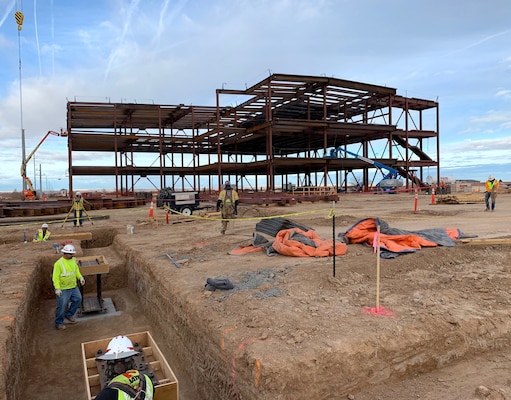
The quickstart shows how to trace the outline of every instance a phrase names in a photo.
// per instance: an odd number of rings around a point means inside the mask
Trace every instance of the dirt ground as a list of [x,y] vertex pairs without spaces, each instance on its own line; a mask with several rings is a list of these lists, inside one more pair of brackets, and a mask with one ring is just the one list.
[[[511,194],[498,195],[496,212],[483,212],[484,205],[479,200],[464,204],[431,204],[431,196],[421,195],[415,212],[414,196],[407,194],[352,194],[342,196],[338,203],[302,203],[295,206],[271,207],[240,206],[239,219],[231,223],[225,236],[220,234],[220,222],[211,217],[194,219],[171,215],[169,225],[162,210],[155,210],[155,223],[148,219],[148,207],[122,210],[91,210],[90,216],[108,215],[108,219],[88,221],[83,229],[115,228],[126,246],[142,251],[156,271],[165,271],[163,279],[185,303],[189,319],[203,324],[203,348],[211,347],[211,356],[225,357],[229,383],[228,389],[211,387],[209,398],[320,399],[346,399],[356,400],[383,399],[406,400],[511,399],[511,285],[509,244],[480,243],[485,239],[511,239]],[[79,347],[81,342],[115,335],[120,331],[137,332],[151,330],[179,379],[181,400],[197,400],[205,398],[189,371],[201,363],[191,359],[188,366],[172,362],[172,350],[165,345],[165,332],[144,314],[144,301],[124,286],[123,277],[114,277],[104,283],[110,288],[104,295],[112,298],[120,314],[106,320],[100,316],[83,321],[65,331],[56,331],[53,326],[54,300],[42,293],[34,323],[35,338],[30,347],[31,361],[23,370],[30,377],[21,391],[20,399],[42,398],[67,399],[66,387],[75,386],[75,399],[86,400]],[[368,217],[377,217],[399,229],[457,228],[466,235],[476,236],[476,244],[458,243],[453,247],[426,248],[414,253],[380,261],[381,275],[378,293],[376,277],[377,260],[372,248],[361,245],[348,245],[348,254],[336,257],[334,271],[333,257],[315,258],[270,257],[260,252],[233,257],[227,252],[240,245],[248,245],[261,217],[282,216],[312,227],[320,237],[328,239],[343,233],[359,220]],[[20,290],[15,285],[29,270],[15,267],[41,255],[41,246],[11,239],[20,237],[23,230],[36,230],[39,223],[1,227],[0,289],[2,297],[19,306]],[[203,287],[208,277],[229,278],[236,288],[229,291],[208,291]],[[376,305],[377,292],[380,304],[393,315],[375,315],[362,312]],[[123,259],[122,251],[108,249],[109,257],[121,263]],[[55,223],[52,232],[73,232],[72,228]],[[3,306],[2,322],[13,311]],[[127,224],[134,225],[134,235],[127,235]],[[328,214],[335,213],[335,228]],[[178,261],[178,269],[165,254]]]

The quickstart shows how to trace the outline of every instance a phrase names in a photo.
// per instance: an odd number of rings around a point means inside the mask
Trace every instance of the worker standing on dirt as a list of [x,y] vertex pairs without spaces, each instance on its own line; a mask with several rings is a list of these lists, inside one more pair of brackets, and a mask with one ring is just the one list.
[[149,376],[140,372],[140,371],[132,369],[125,372],[113,378],[107,386],[96,396],[95,400],[116,400],[120,399],[125,400],[152,400],[154,395],[154,386]]
[[50,238],[51,234],[50,230],[49,232],[49,227],[47,223],[43,223],[34,236],[33,241],[34,242],[40,242],[45,241]]
[[222,220],[222,225],[221,234],[225,234],[227,227],[228,223],[228,219],[234,219],[237,215],[237,208],[239,201],[239,197],[237,191],[231,187],[230,181],[226,181],[223,190],[219,194],[217,202],[217,211],[221,210]]
[[72,208],[74,212],[74,217],[73,224],[74,222],[74,227],[82,227],[83,221],[83,214],[85,206],[85,203],[89,203],[82,197],[81,192],[77,192],[73,201]]
[[75,258],[76,250],[72,244],[66,244],[61,251],[64,254],[54,263],[52,278],[57,302],[55,318],[55,325],[56,329],[61,330],[65,329],[64,320],[71,324],[75,324],[76,320],[74,316],[80,305],[82,300],[82,296],[77,284],[78,279],[81,285],[85,285],[85,280],[81,274]]
[[496,180],[493,174],[490,174],[487,181],[485,183],[485,190],[486,188],[485,197],[485,203],[486,207],[484,211],[490,211],[490,198],[491,200],[491,211],[494,211],[496,203],[496,199],[498,191],[500,185],[500,181]]

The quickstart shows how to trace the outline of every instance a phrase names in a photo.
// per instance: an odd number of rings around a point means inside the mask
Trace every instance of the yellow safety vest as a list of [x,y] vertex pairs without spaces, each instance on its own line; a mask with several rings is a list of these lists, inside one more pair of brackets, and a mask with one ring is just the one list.
[[233,203],[239,200],[239,197],[237,191],[233,189],[225,190],[225,189],[220,192],[218,199],[222,201],[222,203]]
[[55,289],[62,289],[60,290],[72,289],[76,287],[77,283],[76,281],[82,278],[82,274],[80,273],[79,268],[74,257],[68,260],[62,257],[55,262],[53,270],[52,278]]
[[73,209],[79,211],[84,209],[84,199],[82,198],[78,199],[75,199],[73,203]]
[[51,233],[47,228],[46,233],[44,233],[42,228],[40,228],[34,238],[34,241],[38,242],[39,241],[44,241],[48,239],[51,235]]
[[493,189],[497,190],[499,187],[499,181],[495,179],[496,180],[490,181],[486,181],[486,191],[489,192],[493,191]]
[[[130,370],[112,379],[108,385],[108,387],[116,389],[118,392],[118,400],[132,400],[134,399],[153,400],[154,390],[153,384],[149,376],[142,374],[136,370]],[[144,392],[145,396],[137,396],[139,387],[141,387]],[[140,381],[144,378],[144,382]]]

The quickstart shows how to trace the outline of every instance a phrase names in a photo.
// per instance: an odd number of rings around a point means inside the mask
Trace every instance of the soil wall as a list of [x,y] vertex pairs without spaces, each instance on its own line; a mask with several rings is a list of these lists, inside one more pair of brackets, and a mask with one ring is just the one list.
[[[228,367],[229,363],[221,352],[219,344],[214,341],[215,334],[208,332],[208,328],[202,320],[198,319],[198,314],[186,304],[186,298],[180,297],[180,290],[175,288],[166,276],[165,267],[157,267],[149,263],[145,254],[130,247],[124,242],[121,237],[117,237],[113,244],[126,250],[126,266],[128,278],[128,286],[135,291],[144,308],[145,316],[159,332],[162,339],[161,347],[168,349],[172,357],[172,362],[178,369],[186,374],[193,383],[201,399],[237,399],[228,380],[230,371]],[[242,398],[258,398],[254,395],[250,395],[250,388],[246,387]]]

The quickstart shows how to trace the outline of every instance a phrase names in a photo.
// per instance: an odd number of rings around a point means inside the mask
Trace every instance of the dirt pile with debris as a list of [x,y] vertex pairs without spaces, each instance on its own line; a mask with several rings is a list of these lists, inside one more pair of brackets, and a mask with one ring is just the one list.
[[[145,293],[119,287],[133,279],[116,273],[105,279],[106,291],[115,298],[123,312],[123,322],[114,326],[96,321],[89,325],[82,323],[65,332],[52,331],[52,300],[46,290],[40,293],[39,306],[43,313],[34,314],[38,331],[47,349],[62,346],[62,332],[72,344],[68,351],[73,355],[80,340],[94,340],[94,335],[110,336],[117,329],[153,330],[181,382],[181,400],[233,398],[284,399],[316,398],[385,399],[511,399],[511,389],[507,372],[511,368],[509,288],[511,284],[509,246],[504,239],[511,238],[511,230],[506,222],[511,216],[511,195],[498,196],[496,212],[483,212],[483,204],[430,204],[430,196],[420,196],[418,210],[414,213],[414,196],[405,194],[355,194],[342,196],[338,204],[312,203],[281,207],[256,207],[240,205],[239,220],[231,222],[225,235],[220,235],[220,221],[211,219],[172,216],[166,225],[164,213],[156,209],[154,222],[148,220],[148,209],[108,210],[110,219],[98,221],[85,229],[116,229],[115,239],[119,259],[136,253],[154,281],[153,288],[148,289],[148,282],[138,281]],[[324,240],[346,231],[363,218],[381,218],[393,226],[405,230],[454,228],[477,237],[471,241],[451,247],[427,248],[391,259],[380,259],[381,277],[377,284],[377,261],[373,247],[349,244],[347,253],[337,257],[314,257],[269,256],[262,252],[231,256],[231,249],[252,243],[256,224],[265,216],[286,217],[310,227]],[[23,228],[4,228],[1,235],[4,258],[0,272],[3,299],[19,310],[24,295],[11,284],[28,273],[25,268],[18,268],[20,249],[37,259],[42,248],[11,241],[5,237],[19,238]],[[27,385],[24,398],[39,392],[60,391],[58,378],[63,371],[56,356],[32,349],[31,356],[36,356],[45,367],[45,373]],[[167,323],[165,305],[147,301],[157,289],[159,296],[180,307],[178,324],[192,328],[186,335]],[[207,278],[228,279],[235,287],[230,290],[206,290]],[[73,379],[83,383],[79,354],[70,358]],[[377,299],[390,315],[376,315],[363,311],[375,307]],[[2,332],[3,337],[12,336],[7,321]],[[178,348],[165,341],[172,336]],[[134,226],[133,234],[128,234],[127,225]],[[90,214],[105,214],[104,209]],[[220,382],[216,388],[208,382]],[[335,223],[328,217],[335,213]]]

